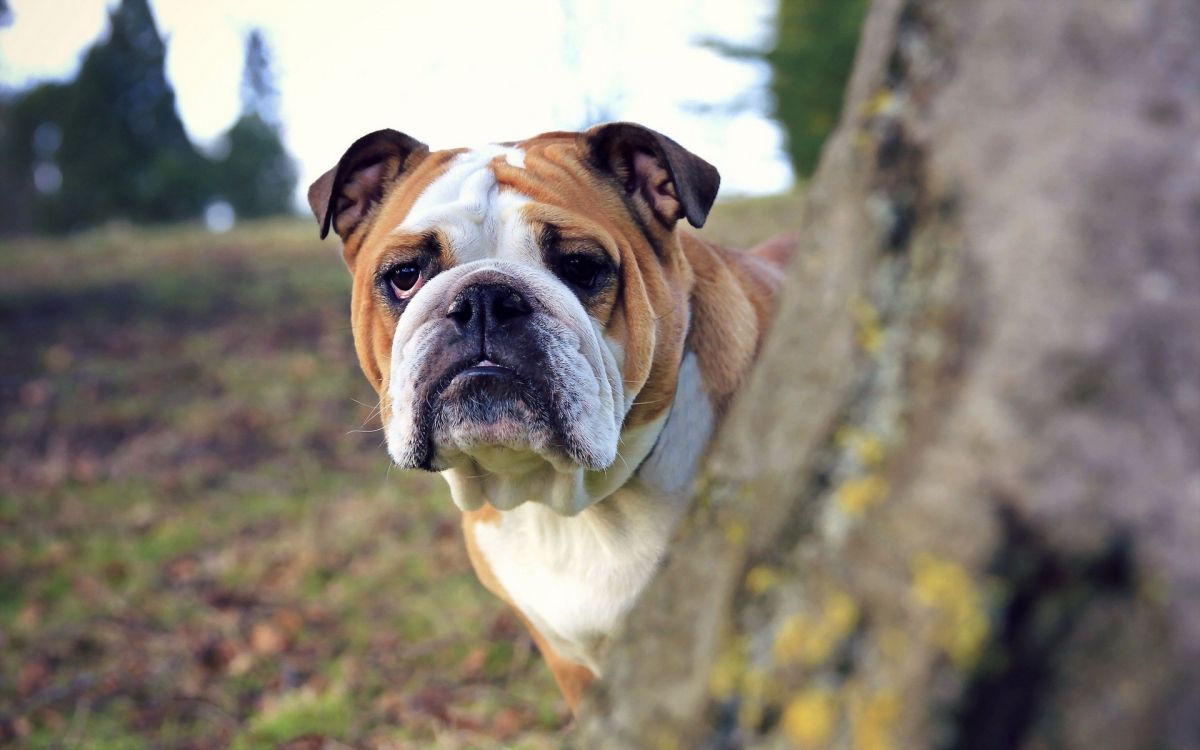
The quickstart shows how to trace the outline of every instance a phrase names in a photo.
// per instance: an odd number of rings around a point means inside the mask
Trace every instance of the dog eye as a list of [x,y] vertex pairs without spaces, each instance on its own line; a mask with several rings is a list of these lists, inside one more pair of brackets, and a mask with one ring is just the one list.
[[405,300],[413,296],[424,282],[421,267],[415,263],[404,263],[389,270],[385,276],[393,296],[398,300]]
[[596,287],[607,268],[606,264],[589,255],[573,255],[563,258],[559,265],[559,275],[568,283],[585,290],[590,290]]

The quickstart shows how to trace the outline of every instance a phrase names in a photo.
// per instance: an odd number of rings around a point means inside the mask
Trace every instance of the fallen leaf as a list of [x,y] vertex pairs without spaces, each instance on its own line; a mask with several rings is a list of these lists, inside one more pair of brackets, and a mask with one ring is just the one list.
[[256,653],[268,655],[275,654],[282,652],[286,646],[286,637],[274,626],[265,622],[259,622],[254,625],[251,631],[250,642],[251,647]]

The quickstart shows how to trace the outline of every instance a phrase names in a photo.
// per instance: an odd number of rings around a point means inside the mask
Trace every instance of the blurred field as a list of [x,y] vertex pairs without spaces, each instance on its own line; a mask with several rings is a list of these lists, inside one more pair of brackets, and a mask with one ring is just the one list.
[[[375,397],[356,367],[348,321],[349,280],[333,242],[318,243],[313,222],[291,220],[245,226],[216,237],[196,228],[138,229],[112,227],[63,240],[0,243],[0,746],[105,748],[180,747],[550,748],[561,744],[569,716],[537,652],[514,617],[477,583],[468,565],[455,511],[439,477],[390,471],[372,415]],[[706,233],[730,243],[750,243],[794,224],[799,199],[790,196],[720,205]]]

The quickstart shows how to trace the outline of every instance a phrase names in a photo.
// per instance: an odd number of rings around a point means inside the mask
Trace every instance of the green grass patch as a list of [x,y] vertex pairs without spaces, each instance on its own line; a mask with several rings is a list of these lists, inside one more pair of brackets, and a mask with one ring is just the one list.
[[355,714],[355,707],[343,688],[338,687],[319,692],[302,690],[280,696],[274,705],[249,720],[247,730],[235,738],[230,750],[269,750],[286,741],[306,735],[315,734],[337,740],[348,736]]

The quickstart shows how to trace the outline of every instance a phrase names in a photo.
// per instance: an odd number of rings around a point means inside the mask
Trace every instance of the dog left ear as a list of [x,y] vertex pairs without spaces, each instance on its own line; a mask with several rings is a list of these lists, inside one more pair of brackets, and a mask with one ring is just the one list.
[[583,134],[591,160],[598,167],[616,176],[630,196],[638,196],[646,202],[660,221],[669,228],[673,228],[678,220],[685,217],[692,226],[699,228],[704,224],[719,189],[720,175],[716,168],[663,134],[635,123],[617,122],[594,127]]
[[425,144],[403,133],[390,129],[384,129],[367,134],[353,143],[335,166],[320,177],[309,187],[308,200],[320,227],[320,238],[325,239],[331,227],[345,241],[367,216],[372,208],[381,201],[388,189],[401,174],[410,169],[430,151]]

